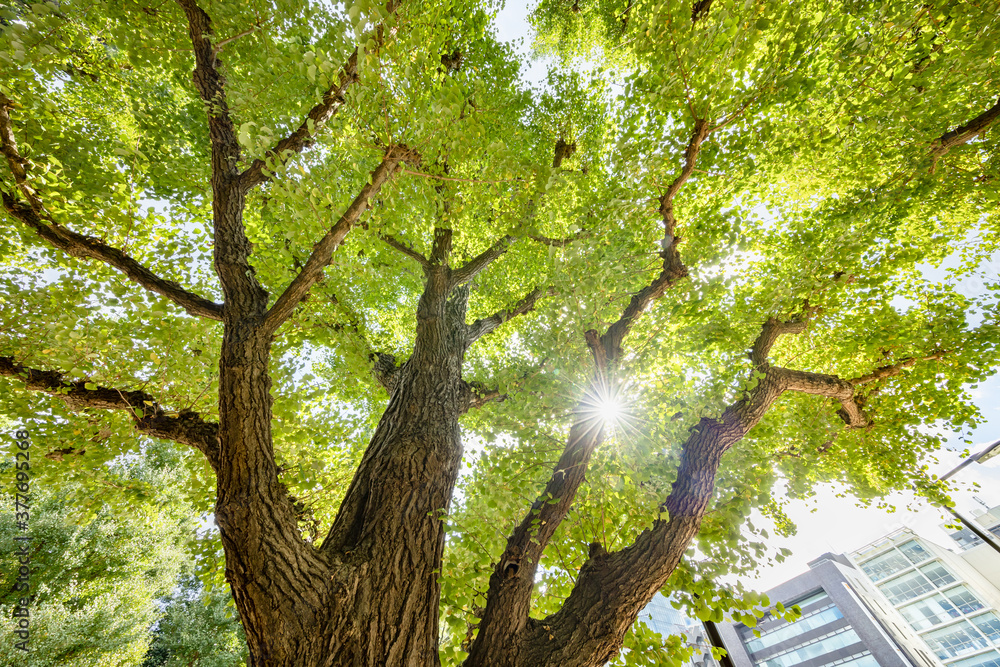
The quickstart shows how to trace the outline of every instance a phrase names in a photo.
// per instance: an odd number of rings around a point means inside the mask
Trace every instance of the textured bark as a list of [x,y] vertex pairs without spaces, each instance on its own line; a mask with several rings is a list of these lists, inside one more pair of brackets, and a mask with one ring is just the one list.
[[437,582],[444,549],[443,515],[447,511],[463,453],[457,418],[465,411],[467,400],[461,369],[467,345],[465,318],[468,288],[453,288],[453,279],[446,263],[450,245],[450,232],[438,230],[424,291],[417,311],[417,335],[412,356],[397,372],[388,404],[321,550],[329,556],[356,565],[363,573],[352,604],[354,622],[359,629],[354,664],[374,667],[382,665],[437,665],[439,586]]
[[204,421],[196,412],[167,413],[151,394],[140,391],[123,390],[98,386],[89,390],[85,381],[68,382],[60,373],[53,371],[44,371],[23,366],[10,357],[0,357],[0,375],[24,380],[26,390],[43,392],[58,397],[70,408],[76,410],[124,410],[129,412],[138,431],[150,436],[167,439],[194,447],[203,453],[214,468],[218,463],[218,424]]
[[[530,311],[549,290],[536,288],[511,307],[467,325],[465,319],[470,283],[518,240],[509,234],[461,267],[450,268],[451,231],[439,228],[427,256],[391,236],[382,239],[422,267],[426,283],[418,305],[414,349],[402,366],[390,355],[371,352],[372,372],[389,393],[389,401],[325,540],[320,547],[303,540],[292,503],[279,479],[273,451],[269,359],[272,337],[307,295],[372,199],[406,161],[417,162],[420,156],[403,145],[390,146],[367,183],[269,310],[269,295],[256,278],[242,218],[248,190],[268,180],[267,167],[309,148],[315,132],[343,106],[345,91],[357,81],[358,50],[349,57],[338,78],[295,130],[242,172],[241,153],[226,98],[226,83],[209,17],[194,0],[177,0],[187,19],[195,61],[193,80],[205,106],[211,143],[214,262],[226,304],[214,304],[152,274],[124,253],[61,227],[50,218],[28,178],[30,164],[18,154],[8,112],[10,101],[0,95],[0,146],[18,187],[3,196],[6,210],[55,246],[75,255],[100,259],[195,314],[223,321],[218,424],[207,423],[194,413],[168,414],[149,394],[66,381],[59,373],[27,368],[8,357],[0,357],[0,375],[22,378],[27,389],[57,395],[73,408],[129,410],[140,432],[189,444],[203,452],[217,472],[216,518],[226,556],[226,574],[246,632],[252,667],[435,667],[438,663],[439,577],[444,548],[444,522],[463,454],[458,419],[468,408],[505,397],[461,378],[466,348],[512,318]],[[679,252],[674,199],[694,173],[701,146],[715,128],[697,118],[679,172],[658,201],[663,227],[659,273],[630,299],[620,318],[603,333],[585,333],[596,367],[590,390],[578,406],[567,444],[544,490],[509,537],[490,579],[486,607],[467,662],[470,667],[598,666],[614,657],[635,617],[676,568],[708,509],[720,460],[787,390],[838,400],[847,426],[861,429],[869,424],[856,388],[893,376],[917,361],[906,359],[853,379],[770,366],[768,353],[780,336],[804,331],[805,322],[768,319],[750,353],[755,371],[741,397],[715,419],[702,418],[684,443],[677,478],[661,509],[667,513],[625,549],[611,554],[595,543],[572,592],[558,612],[541,621],[529,618],[531,595],[540,560],[584,482],[589,461],[605,434],[594,404],[615,389],[623,342],[642,313],[688,273]],[[941,137],[932,154],[935,158],[986,130],[999,116],[996,106],[967,125]],[[555,170],[575,153],[576,145],[559,139],[552,164]],[[585,237],[583,232],[565,240],[529,235],[534,241],[558,247]],[[712,0],[701,0],[692,7],[693,22],[708,13]],[[441,61],[451,71],[461,64],[458,50]],[[378,26],[368,48],[380,49],[386,36]]]
[[[770,366],[767,354],[781,335],[802,333],[807,325],[802,321],[782,322],[772,318],[764,324],[750,354],[755,366],[753,386],[717,419],[702,418],[684,443],[676,480],[661,508],[669,518],[657,520],[626,549],[609,554],[597,543],[591,545],[590,559],[582,567],[573,590],[559,611],[542,620],[528,618],[529,604],[538,558],[566,512],[584,473],[589,455],[603,439],[599,422],[580,419],[574,424],[568,445],[542,497],[534,505],[531,512],[510,537],[505,552],[491,578],[485,612],[465,667],[599,667],[619,654],[624,637],[641,610],[664,585],[698,531],[711,500],[715,477],[723,455],[752,429],[786,390],[825,396],[842,402],[841,415],[850,427],[861,428],[869,425],[855,397],[855,384],[837,377]],[[598,366],[608,362],[605,345],[595,331],[587,334]],[[908,364],[904,362],[893,367],[892,375]],[[871,381],[865,375],[859,381]]]
[[1000,99],[991,108],[980,114],[964,125],[945,133],[932,144],[931,151],[932,165],[931,170],[933,174],[938,160],[949,152],[954,147],[967,143],[984,132],[1000,120]]
[[[711,131],[707,121],[697,119],[681,171],[659,200],[664,232],[661,252],[662,270],[647,286],[632,296],[621,317],[601,335],[592,329],[584,335],[595,360],[595,374],[588,392],[576,407],[576,416],[567,444],[543,493],[508,539],[505,549],[491,576],[484,613],[466,663],[467,667],[534,665],[542,656],[526,643],[536,630],[529,616],[531,596],[540,558],[559,525],[568,513],[585,475],[591,456],[604,439],[604,426],[596,406],[616,392],[615,371],[625,337],[647,307],[688,274],[677,248],[679,241],[674,235],[677,221],[673,213],[674,198],[691,175],[702,144]],[[580,647],[569,641],[569,648],[550,664],[559,664]],[[613,643],[620,640],[631,621],[627,622],[620,635],[609,635]],[[566,149],[557,147],[556,156],[558,163],[565,157]],[[541,634],[550,642],[548,627]],[[598,656],[601,664],[610,658]]]

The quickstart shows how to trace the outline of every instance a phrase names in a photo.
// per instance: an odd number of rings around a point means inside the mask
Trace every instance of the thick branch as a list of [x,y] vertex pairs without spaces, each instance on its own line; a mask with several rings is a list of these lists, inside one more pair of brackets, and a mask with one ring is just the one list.
[[369,199],[377,194],[381,188],[392,176],[402,161],[413,158],[414,153],[404,146],[398,146],[388,149],[382,161],[371,174],[370,182],[365,184],[358,195],[330,231],[315,245],[312,253],[299,273],[266,314],[264,325],[265,331],[272,333],[291,315],[297,305],[304,299],[310,288],[322,278],[323,270],[330,262],[334,252],[360,217],[369,208]]
[[531,594],[540,558],[561,520],[568,512],[577,490],[584,479],[589,458],[604,437],[604,423],[593,410],[588,414],[580,414],[571,429],[568,442],[544,491],[509,537],[505,549],[490,578],[487,600],[478,635],[472,645],[467,662],[469,666],[532,664],[530,660],[518,662],[510,659],[510,653],[517,654],[516,647],[529,620]]
[[206,12],[202,10],[194,0],[176,0],[187,16],[196,65],[193,75],[195,85],[202,99],[207,105],[210,134],[213,150],[213,174],[235,177],[238,173],[236,165],[241,156],[238,141],[230,115],[225,93],[225,80],[218,68],[217,51],[212,46],[213,31],[211,19]]
[[692,23],[697,23],[702,18],[708,14],[713,0],[697,0],[694,4],[692,10]]
[[581,230],[569,238],[557,239],[536,235],[528,235],[527,238],[548,246],[557,247],[564,247],[572,243],[585,237],[585,230]]
[[22,157],[18,150],[9,113],[14,106],[12,101],[0,91],[0,151],[4,155],[18,187],[30,204],[32,209],[36,211],[43,211],[43,206],[34,189],[27,183],[27,170],[30,164],[28,160]]
[[151,436],[176,441],[196,448],[206,456],[214,469],[218,463],[218,425],[204,420],[195,412],[182,412],[172,417],[147,393],[140,391],[126,391],[98,386],[89,390],[85,381],[70,382],[65,380],[62,374],[54,371],[43,371],[22,366],[9,357],[0,357],[0,375],[24,380],[26,390],[44,392],[62,399],[73,410],[92,409],[128,411],[134,422],[137,430]]
[[453,271],[451,275],[451,286],[458,286],[471,280],[494,261],[505,253],[517,239],[510,235],[505,235],[497,241],[489,248],[459,268]]
[[[529,620],[527,611],[537,562],[546,543],[566,512],[585,469],[590,452],[602,441],[597,429],[586,430],[586,420],[578,419],[571,432],[570,442],[543,494],[508,541],[508,545],[490,581],[486,609],[467,663],[472,667],[483,665],[527,665],[547,667],[569,664],[603,664],[619,652],[622,639],[638,613],[672,573],[697,532],[712,496],[716,473],[723,455],[757,424],[786,390],[831,397],[844,405],[841,415],[852,428],[869,424],[854,396],[855,384],[833,376],[771,367],[766,356],[778,335],[801,332],[805,325],[800,322],[784,322],[768,319],[754,345],[755,381],[739,400],[729,406],[718,419],[702,418],[684,442],[676,481],[661,508],[669,516],[655,521],[652,528],[643,532],[629,548],[609,554],[598,544],[592,545],[590,555],[569,598],[558,612],[541,621]],[[894,374],[911,363],[909,359],[858,379],[865,382]],[[602,353],[604,348],[595,332],[588,332],[588,342]],[[576,658],[582,655],[595,656],[594,662],[582,662]],[[926,358],[940,358],[941,352]]]
[[477,320],[468,326],[467,345],[470,345],[484,335],[489,333],[501,325],[517,316],[525,314],[533,309],[538,300],[547,295],[551,295],[555,292],[552,288],[546,289],[536,288],[519,301],[512,309],[500,311],[491,316]]
[[[536,500],[528,514],[508,539],[505,551],[491,578],[486,607],[478,636],[471,649],[469,665],[494,664],[495,656],[509,650],[504,647],[519,637],[527,624],[531,593],[538,562],[551,537],[568,512],[586,472],[590,457],[603,440],[604,426],[598,405],[614,391],[613,366],[620,355],[622,342],[636,319],[671,286],[688,274],[677,250],[678,239],[674,237],[673,199],[693,172],[701,145],[710,132],[707,121],[697,120],[694,132],[685,153],[685,165],[660,200],[660,210],[664,223],[663,249],[660,254],[663,264],[660,274],[648,285],[633,296],[621,317],[601,337],[593,330],[586,332],[586,340],[594,356],[596,372],[590,391],[576,408],[577,417],[571,429],[569,441],[543,494]],[[530,659],[519,664],[532,664]],[[557,660],[547,664],[563,664]],[[497,664],[508,664],[501,659]]]
[[[693,134],[685,151],[685,162],[681,172],[674,180],[660,199],[660,212],[664,222],[665,237],[672,236],[677,222],[673,212],[673,205],[674,199],[681,188],[694,172],[697,159],[702,144],[710,133],[711,129],[707,120],[697,119],[695,123],[695,128]],[[670,245],[669,240],[665,240],[665,245]]]
[[953,147],[964,144],[981,134],[1000,119],[1000,99],[996,104],[976,117],[966,124],[944,134],[932,143],[931,155],[933,163],[936,164],[937,160],[949,152]]
[[870,422],[864,414],[855,396],[855,386],[849,381],[842,379],[836,376],[774,367],[767,372],[777,376],[785,390],[796,391],[804,393],[823,396],[840,401],[842,408],[838,413],[847,424],[854,428],[863,428],[868,426]]
[[244,230],[243,217],[245,194],[238,184],[238,164],[241,158],[239,143],[228,108],[225,91],[225,79],[219,68],[218,55],[212,44],[213,33],[210,17],[192,0],[176,0],[186,14],[196,64],[193,75],[193,81],[206,107],[211,147],[211,177],[214,243],[214,265],[223,290],[226,320],[230,322],[250,318],[258,322],[267,307],[268,295],[256,277],[254,268],[249,260],[253,248]]
[[763,326],[760,334],[753,345],[750,356],[755,367],[760,368],[766,366],[769,353],[771,349],[781,335],[788,334],[798,334],[804,332],[807,324],[803,321],[794,320],[783,322],[771,317]]
[[386,390],[390,396],[394,393],[399,383],[401,367],[397,366],[395,356],[390,354],[378,352],[373,352],[369,357],[373,364],[372,369],[372,373],[379,382]]
[[557,142],[555,147],[552,166],[554,168],[559,168],[564,160],[572,156],[576,150],[576,146],[575,142],[569,143],[560,138]]
[[[640,611],[663,585],[676,567],[698,530],[712,495],[715,476],[723,454],[758,422],[781,393],[781,387],[770,378],[764,378],[747,397],[729,406],[719,419],[702,418],[683,445],[677,479],[663,506],[670,518],[656,520],[652,528],[641,533],[632,546],[616,553],[606,553],[599,543],[592,546],[589,560],[584,564],[571,594],[558,612],[540,621],[528,621],[521,640],[519,665],[550,667],[565,664],[600,664],[614,657],[620,649],[622,639]],[[601,662],[583,663],[572,658],[577,655],[591,655],[601,658]]]
[[474,382],[465,382],[464,386],[467,396],[467,410],[479,408],[488,403],[493,402],[503,402],[509,398],[508,394],[502,392],[498,389],[488,387],[482,383],[473,381]]
[[145,288],[169,299],[183,308],[190,314],[221,321],[222,306],[186,291],[179,284],[161,278],[123,252],[93,237],[82,235],[63,228],[54,222],[45,211],[42,201],[28,183],[26,168],[30,163],[20,155],[15,138],[9,112],[14,104],[0,92],[0,149],[4,155],[18,187],[27,200],[28,204],[20,203],[11,195],[1,192],[4,207],[10,215],[36,231],[43,240],[73,256],[100,260],[121,271],[132,280]]
[[216,320],[222,320],[222,305],[208,300],[187,291],[175,282],[161,278],[123,252],[102,242],[96,238],[79,234],[54,224],[48,224],[29,206],[15,200],[5,193],[0,193],[5,208],[9,214],[35,230],[39,236],[53,246],[74,257],[96,259],[116,268],[137,284],[176,303],[190,314]]
[[379,238],[388,245],[414,260],[418,262],[423,268],[430,268],[430,261],[414,249],[409,245],[398,240],[392,236],[387,234],[379,234]]
[[[278,163],[282,162],[310,147],[315,141],[315,135],[339,110],[345,104],[345,96],[349,87],[358,81],[357,63],[360,51],[356,48],[341,68],[337,81],[324,92],[322,100],[307,113],[306,117],[294,132],[281,140],[261,158],[255,160],[240,176],[240,185],[246,191],[264,182],[268,177],[263,174],[269,159],[272,163],[272,168]],[[375,29],[372,38],[374,42],[373,51],[381,49],[385,38],[384,22]],[[390,0],[386,9],[390,16],[394,14],[401,3],[395,0]]]
[[[452,242],[453,233],[451,229],[445,228],[435,228],[431,254],[429,260],[430,267],[445,267],[450,257],[453,245]],[[437,296],[447,298],[447,294],[451,288],[439,291]]]
[[913,366],[918,360],[927,361],[938,360],[942,358],[947,354],[947,350],[942,350],[925,357],[917,358],[907,358],[895,364],[884,366],[877,369],[868,374],[849,380],[850,383],[855,386],[861,386],[882,379],[897,375],[904,369]]

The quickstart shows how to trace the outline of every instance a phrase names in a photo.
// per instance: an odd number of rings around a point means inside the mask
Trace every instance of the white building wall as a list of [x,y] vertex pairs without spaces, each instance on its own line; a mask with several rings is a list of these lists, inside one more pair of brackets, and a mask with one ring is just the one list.
[[925,645],[922,655],[930,654],[938,665],[950,667],[1000,667],[1000,589],[990,580],[994,565],[1000,578],[1000,554],[993,553],[996,558],[993,565],[975,549],[974,559],[950,551],[919,537],[905,528],[851,554],[861,576],[868,579],[869,586],[864,587],[874,609],[879,609],[890,627],[903,620]]

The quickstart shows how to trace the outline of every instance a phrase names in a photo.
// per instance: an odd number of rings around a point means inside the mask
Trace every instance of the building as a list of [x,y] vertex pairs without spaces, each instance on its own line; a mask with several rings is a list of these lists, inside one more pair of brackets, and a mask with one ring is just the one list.
[[[904,667],[928,667],[918,659],[919,640],[899,617],[895,627],[890,627],[871,610],[857,590],[869,588],[865,578],[845,556],[828,553],[809,563],[810,570],[766,592],[772,604],[781,601],[787,608],[797,604],[803,613],[797,621],[790,623],[779,617],[766,615],[753,629],[741,623],[719,624],[720,633],[735,667]],[[865,598],[872,592],[865,589]]]
[[908,529],[901,529],[851,554],[851,558],[880,595],[905,622],[934,656],[934,662],[921,661],[928,667],[1000,667],[1000,589],[996,586],[1000,579],[1000,556],[987,544],[974,545],[961,534],[955,541],[966,550],[957,554],[920,537]]
[[[1000,542],[1000,506],[991,508],[985,512],[981,511],[974,519],[980,525],[983,530],[988,532],[997,537]],[[959,546],[964,552],[984,544],[983,540],[968,528],[964,527],[957,531],[950,532],[950,536]]]
[[685,665],[689,667],[719,667],[719,663],[713,658],[710,650],[712,645],[707,636],[704,625],[698,619],[693,619],[673,607],[668,598],[658,593],[644,609],[638,615],[637,622],[642,622],[651,630],[664,637],[674,635],[684,637],[685,641],[696,649],[694,656]]

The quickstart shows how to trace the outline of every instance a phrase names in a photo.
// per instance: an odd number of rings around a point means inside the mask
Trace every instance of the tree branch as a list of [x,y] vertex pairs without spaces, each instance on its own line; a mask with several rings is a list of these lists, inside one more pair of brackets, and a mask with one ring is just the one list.
[[[604,439],[604,424],[598,407],[614,393],[613,366],[619,357],[623,340],[637,318],[671,286],[688,274],[680,258],[674,231],[673,199],[693,172],[702,143],[711,131],[707,121],[697,120],[693,134],[685,153],[685,162],[681,172],[660,199],[660,210],[664,224],[663,248],[660,254],[664,264],[660,274],[648,285],[633,296],[621,317],[600,337],[595,329],[585,333],[586,340],[594,356],[596,372],[589,391],[576,407],[576,417],[567,444],[543,493],[508,539],[505,550],[491,577],[485,610],[479,633],[470,650],[469,665],[492,664],[490,656],[507,651],[510,644],[519,640],[528,625],[531,594],[539,560],[554,532],[565,517],[582,482],[591,456]],[[634,619],[634,614],[622,630],[622,635]],[[555,661],[543,664],[563,664],[559,659]],[[560,659],[564,662],[570,660],[567,655]]]
[[944,134],[933,142],[931,152],[932,163],[931,174],[935,170],[937,161],[946,154],[954,147],[965,144],[985,131],[1000,119],[1000,99],[996,104],[973,119],[966,124]]
[[133,281],[151,291],[171,300],[192,315],[218,320],[222,319],[222,305],[203,298],[187,291],[175,282],[161,278],[122,251],[106,244],[96,238],[71,231],[57,224],[45,210],[42,200],[28,182],[27,169],[29,162],[20,155],[13,131],[9,110],[14,107],[12,101],[0,93],[0,149],[5,157],[19,189],[28,203],[19,202],[12,194],[0,192],[5,210],[13,217],[34,230],[44,241],[74,257],[94,259],[101,261],[120,271]]
[[586,234],[585,230],[582,229],[572,236],[562,239],[558,239],[537,235],[528,235],[527,238],[545,245],[555,247],[564,247],[580,239],[585,238]]
[[[669,514],[668,520],[656,519],[652,528],[642,532],[632,545],[619,552],[607,553],[598,543],[592,544],[590,557],[581,570],[571,594],[558,612],[541,621],[525,619],[519,635],[521,654],[532,655],[533,665],[559,665],[574,654],[603,655],[608,661],[620,650],[622,639],[640,611],[673,572],[699,528],[712,496],[715,476],[723,454],[755,425],[786,389],[782,376],[768,367],[764,359],[765,374],[742,398],[728,406],[719,419],[701,418],[683,445],[678,473],[670,494],[660,508]],[[773,340],[774,332],[783,329],[770,319],[763,327],[758,341]],[[578,633],[578,628],[589,628],[586,633]]]
[[173,417],[161,407],[150,394],[140,391],[126,391],[98,386],[88,390],[86,381],[68,382],[61,373],[28,368],[15,362],[12,357],[0,357],[0,375],[24,380],[26,390],[43,392],[61,398],[67,406],[74,410],[91,409],[128,411],[138,431],[154,437],[171,440],[194,447],[204,454],[214,469],[218,466],[219,445],[217,436],[218,424],[204,421],[196,412],[183,412]]
[[378,234],[379,238],[391,247],[397,250],[408,257],[415,260],[424,268],[430,268],[430,261],[410,246],[398,240],[392,236],[387,234]]
[[266,332],[273,333],[291,315],[295,308],[305,297],[312,286],[322,278],[323,270],[330,262],[335,251],[369,205],[369,199],[377,194],[381,188],[393,175],[403,161],[414,160],[416,154],[405,146],[395,146],[388,148],[382,161],[371,174],[370,182],[365,184],[358,195],[333,227],[314,247],[313,251],[302,269],[265,315],[264,328]]
[[713,0],[698,0],[693,4],[692,13],[692,23],[696,23],[703,17],[707,16]]
[[369,355],[369,360],[373,363],[372,372],[375,377],[386,390],[390,396],[394,393],[399,383],[401,367],[397,366],[395,357],[391,354],[378,352],[374,352]]
[[[472,665],[494,664],[489,657],[515,651],[521,664],[551,666],[570,663],[574,655],[601,655],[608,661],[621,649],[621,641],[638,614],[674,571],[698,530],[711,499],[717,470],[725,452],[742,439],[787,390],[831,397],[842,402],[841,417],[853,428],[869,424],[854,396],[856,385],[836,377],[769,366],[767,359],[769,349],[780,335],[801,332],[806,325],[800,321],[780,322],[771,317],[764,325],[753,347],[755,367],[752,386],[717,419],[702,418],[684,442],[676,481],[660,509],[669,516],[655,520],[652,528],[642,532],[631,546],[611,554],[595,543],[571,593],[559,611],[543,620],[529,619],[530,597],[537,565],[547,541],[565,515],[583,477],[589,455],[602,439],[600,422],[579,418],[571,430],[570,441],[545,491],[512,535],[490,580],[487,604],[468,662]],[[862,383],[895,374],[911,363],[907,360],[859,378]],[[587,336],[602,353],[604,348],[595,332]],[[584,415],[585,400],[577,412]],[[925,358],[940,358],[940,352]]]
[[554,288],[543,289],[535,288],[509,310],[501,310],[491,316],[474,321],[468,328],[467,339],[467,347],[484,335],[488,334],[501,325],[513,318],[531,311],[539,299],[545,296],[550,296],[555,293]]
[[557,140],[554,152],[552,167],[555,168],[559,168],[564,160],[572,156],[576,150],[576,146],[575,142],[571,143],[566,142],[563,138]]
[[249,260],[252,248],[243,226],[243,213],[245,205],[245,192],[240,188],[238,179],[241,154],[238,140],[228,107],[225,91],[225,79],[219,69],[218,54],[212,45],[213,32],[210,18],[197,4],[195,0],[176,0],[186,14],[196,64],[193,75],[193,81],[206,107],[211,149],[211,175],[214,245],[214,265],[224,293],[226,319],[232,321],[249,318],[259,321],[267,307],[268,295],[256,277],[255,270]]
[[948,352],[947,350],[940,350],[928,356],[917,358],[910,357],[901,361],[896,364],[884,366],[877,369],[868,374],[849,380],[852,385],[859,386],[899,374],[903,369],[913,366],[918,360],[925,361],[939,360],[945,356]]
[[508,394],[502,392],[498,389],[490,388],[480,382],[465,382],[465,387],[468,397],[466,410],[479,408],[490,402],[502,402],[509,398]]
[[[472,259],[463,266],[451,272],[451,288],[470,282],[477,275],[494,261],[508,251],[511,245],[517,241],[517,237],[508,234],[497,240],[491,247]],[[575,143],[568,143],[560,138],[556,143],[553,160],[553,168],[558,168],[564,160],[572,155],[576,149]],[[570,241],[562,242],[544,237],[529,237],[538,241],[552,245],[564,245]],[[533,214],[535,201],[529,201],[529,213],[526,217],[530,218]]]
[[772,317],[767,320],[763,326],[761,333],[752,346],[750,357],[755,367],[759,368],[764,367],[768,364],[767,360],[771,349],[781,335],[788,334],[798,334],[804,332],[807,324],[803,321],[794,319],[790,321],[780,321]]
[[47,224],[28,206],[15,200],[5,193],[0,193],[5,209],[14,217],[33,229],[48,243],[74,257],[97,259],[119,270],[137,284],[172,301],[190,314],[218,321],[222,319],[222,305],[189,292],[175,282],[161,278],[123,252],[102,242],[96,238],[79,234],[53,224]]
[[[310,147],[315,141],[315,135],[339,110],[344,104],[348,88],[358,80],[357,64],[359,52],[356,47],[342,67],[336,82],[325,91],[321,101],[310,110],[300,125],[293,133],[277,142],[266,154],[264,158],[256,159],[240,176],[240,185],[246,192],[269,178],[263,174],[270,159],[274,168],[275,163],[282,162]],[[375,52],[383,46],[385,35],[384,22],[377,26],[372,37]],[[387,6],[388,15],[394,14],[402,2],[390,0]]]
[[510,235],[505,235],[497,241],[489,248],[458,269],[454,270],[451,275],[451,283],[452,287],[463,284],[471,280],[494,261],[505,253],[517,239]]
[[842,408],[838,413],[845,422],[853,428],[864,428],[871,424],[864,414],[855,396],[855,387],[851,382],[832,375],[813,373],[777,367],[773,367],[768,370],[768,374],[776,376],[779,380],[783,390],[796,391],[803,393],[823,396],[840,401]]
[[238,173],[236,165],[241,156],[238,141],[231,118],[225,94],[225,80],[218,68],[218,52],[213,48],[212,41],[214,36],[210,16],[200,8],[195,0],[176,0],[188,19],[189,33],[191,38],[196,65],[193,75],[193,81],[202,99],[207,105],[210,134],[213,150],[212,160],[213,174],[224,175],[234,179]]
[[620,356],[622,343],[635,321],[655,300],[660,298],[666,290],[688,275],[687,268],[681,260],[678,248],[681,239],[674,234],[677,222],[673,208],[674,198],[694,171],[701,146],[711,131],[708,121],[699,119],[695,123],[695,128],[685,152],[685,162],[680,173],[660,198],[659,211],[663,221],[664,236],[661,242],[662,249],[659,255],[662,261],[662,271],[651,283],[634,295],[619,320],[610,326],[600,340],[607,364],[615,364]]

